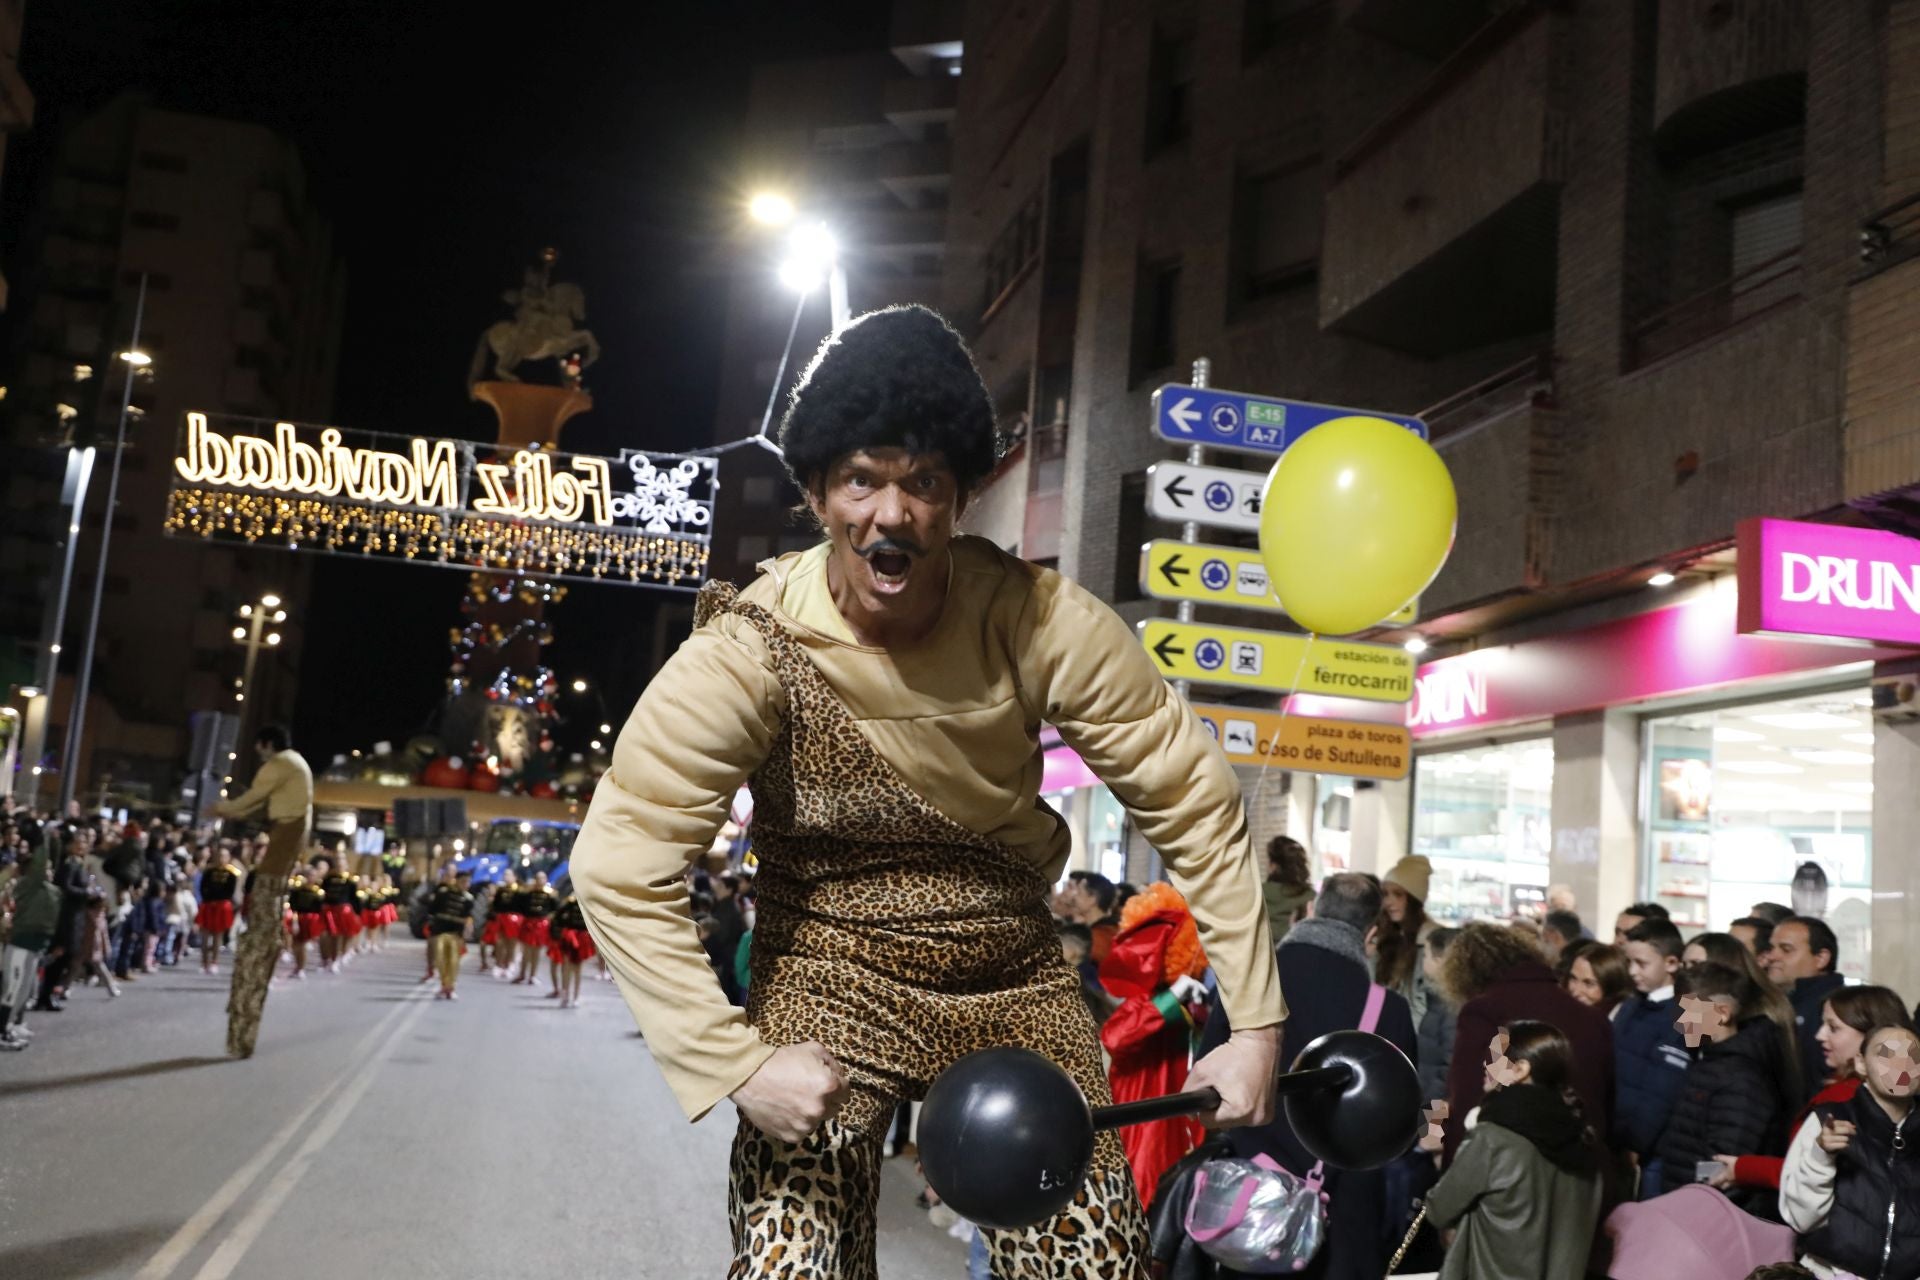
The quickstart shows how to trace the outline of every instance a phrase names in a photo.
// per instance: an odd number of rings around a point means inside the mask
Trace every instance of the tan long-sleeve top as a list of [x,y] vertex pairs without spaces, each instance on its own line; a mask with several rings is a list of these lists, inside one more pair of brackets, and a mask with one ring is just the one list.
[[290,749],[275,753],[262,763],[247,791],[238,797],[216,803],[212,808],[221,817],[239,818],[263,807],[270,821],[279,822],[307,817],[313,802],[313,782],[310,766],[297,751]]
[[[1037,731],[1047,721],[1127,806],[1191,905],[1234,1028],[1277,1025],[1285,1016],[1257,867],[1237,780],[1206,729],[1158,674],[1126,624],[1098,599],[1059,575],[1009,556],[984,539],[956,538],[947,601],[939,624],[916,645],[878,649],[856,644],[827,591],[825,545],[771,562],[741,598],[767,608],[794,634],[873,746],[923,798],[959,824],[1026,854],[1049,880],[1059,878],[1070,852],[1070,832],[1039,796],[1043,763]],[[683,872],[716,838],[737,788],[766,758],[786,712],[785,697],[759,633],[735,614],[724,614],[694,632],[650,683],[621,733],[572,853],[571,875],[591,928],[666,1079],[689,1116],[696,1119],[746,1081],[772,1052],[718,987],[691,921]]]

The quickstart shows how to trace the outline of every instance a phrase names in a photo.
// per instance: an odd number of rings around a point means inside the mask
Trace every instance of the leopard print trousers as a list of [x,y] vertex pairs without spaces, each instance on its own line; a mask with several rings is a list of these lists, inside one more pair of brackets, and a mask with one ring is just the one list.
[[287,876],[262,873],[256,875],[245,904],[247,929],[238,940],[234,956],[228,1011],[227,1051],[232,1058],[245,1059],[253,1054],[270,983],[284,944],[282,919],[287,889]]
[[[761,608],[738,601],[725,583],[703,590],[697,621],[732,611],[765,638],[789,708],[766,762],[752,776],[757,913],[748,1018],[769,1044],[821,1041],[847,1070],[851,1094],[836,1117],[801,1145],[777,1142],[742,1118],[733,1148],[729,1209],[736,1255],[729,1280],[875,1280],[875,1212],[884,1132],[901,1098],[921,1098],[934,1077],[963,1054],[995,1045],[1019,1045],[1044,1053],[1069,1073],[1093,1106],[1110,1101],[1096,1030],[1080,996],[1078,975],[1064,960],[1046,901],[1050,885],[1019,853],[958,825],[915,792],[866,740],[828,683],[787,630]],[[988,1232],[994,1276],[1009,1280],[1144,1280],[1148,1254],[1144,1214],[1117,1136],[1102,1133],[1085,1186],[1063,1214],[1032,1229]]]

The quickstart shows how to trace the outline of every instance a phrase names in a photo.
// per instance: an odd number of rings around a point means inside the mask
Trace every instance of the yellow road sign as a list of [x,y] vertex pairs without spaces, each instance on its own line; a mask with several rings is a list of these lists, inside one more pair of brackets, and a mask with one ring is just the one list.
[[1151,618],[1138,626],[1142,641],[1165,678],[1286,692],[1295,691],[1383,702],[1407,702],[1412,696],[1416,664],[1413,656],[1400,647],[1324,638],[1309,639],[1305,634],[1265,632]]
[[[1284,613],[1284,605],[1273,595],[1262,553],[1254,549],[1157,539],[1142,545],[1138,585],[1145,594],[1158,599],[1179,600]],[[1381,625],[1410,625],[1418,619],[1418,598],[1383,621]]]
[[1150,541],[1142,547],[1139,582],[1143,592],[1154,598],[1191,601],[1280,612],[1282,605],[1272,594],[1265,565],[1258,550],[1203,544],[1191,544],[1165,539]]
[[1407,727],[1296,715],[1282,716],[1279,712],[1221,705],[1196,704],[1192,706],[1233,764],[1266,765],[1307,772],[1395,780],[1407,777],[1411,767],[1411,736]]

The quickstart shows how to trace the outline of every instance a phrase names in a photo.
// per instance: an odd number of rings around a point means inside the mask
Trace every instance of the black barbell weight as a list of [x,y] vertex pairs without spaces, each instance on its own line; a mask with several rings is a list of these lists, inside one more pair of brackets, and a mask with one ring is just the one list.
[[[961,1217],[990,1228],[1015,1229],[1055,1217],[1072,1201],[1086,1178],[1097,1132],[1158,1119],[1209,1112],[1219,1107],[1220,1097],[1212,1088],[1092,1109],[1068,1074],[1031,1049],[1006,1047],[977,1051],[956,1061],[929,1089],[919,1115],[917,1139],[921,1164],[930,1187]],[[1338,1031],[1315,1040],[1275,1082],[1292,1129],[1305,1149],[1334,1168],[1360,1170],[1380,1167],[1407,1151],[1422,1131],[1424,1102],[1412,1063],[1391,1042],[1362,1031]]]

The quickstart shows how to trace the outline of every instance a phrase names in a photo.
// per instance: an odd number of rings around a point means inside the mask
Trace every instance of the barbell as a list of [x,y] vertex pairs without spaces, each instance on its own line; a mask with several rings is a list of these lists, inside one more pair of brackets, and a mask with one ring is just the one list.
[[[988,1228],[1013,1229],[1044,1221],[1060,1213],[1076,1196],[1090,1167],[1097,1132],[1149,1121],[1216,1110],[1222,1099],[1210,1088],[1092,1109],[1072,1079],[1046,1057],[1027,1049],[1000,1046],[962,1056],[935,1080],[924,1099],[916,1137],[922,1168],[929,1185],[958,1215]],[[1395,1045],[1376,1035],[1348,1029],[1317,1038],[1274,1083],[1294,1133],[1307,1151],[1336,1169],[1376,1169],[1403,1154],[1423,1131],[1423,1102],[1415,1067]]]

